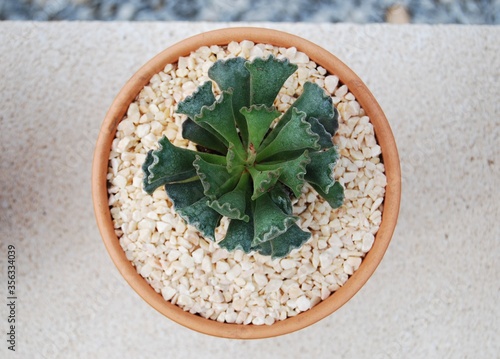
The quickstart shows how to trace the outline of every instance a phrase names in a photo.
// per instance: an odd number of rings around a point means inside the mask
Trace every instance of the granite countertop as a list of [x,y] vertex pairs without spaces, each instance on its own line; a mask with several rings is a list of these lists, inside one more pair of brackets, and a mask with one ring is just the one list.
[[[1,302],[1,358],[116,358],[161,356],[171,358],[308,358],[494,358],[499,353],[500,307],[497,302],[500,294],[500,189],[500,27],[472,26],[417,26],[250,23],[293,33],[320,44],[346,62],[367,84],[388,116],[399,148],[403,175],[403,193],[399,224],[385,258],[371,279],[351,301],[328,318],[299,332],[273,339],[250,341],[230,341],[199,334],[178,325],[153,310],[128,285],[115,268],[102,243],[94,220],[90,191],[90,174],[93,149],[102,119],[121,86],[147,60],[166,47],[192,34],[236,24],[210,23],[56,23],[0,22],[0,166]],[[7,249],[9,244],[16,247],[16,354],[7,350]]]

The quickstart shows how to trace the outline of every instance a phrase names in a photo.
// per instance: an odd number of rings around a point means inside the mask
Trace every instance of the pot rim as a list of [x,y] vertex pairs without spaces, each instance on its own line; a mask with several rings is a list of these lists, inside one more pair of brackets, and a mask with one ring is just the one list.
[[[355,73],[335,56],[319,46],[295,35],[276,30],[254,27],[236,27],[209,31],[185,39],[164,50],[139,69],[123,87],[113,102],[102,124],[95,149],[92,170],[92,194],[96,219],[105,246],[114,263],[127,282],[145,301],[162,314],[181,325],[202,333],[220,337],[238,339],[253,339],[273,337],[293,332],[313,324],[334,312],[354,296],[371,276],[382,259],[389,244],[395,228],[399,211],[401,192],[401,175],[399,157],[395,141],[389,124],[381,108],[367,87]],[[130,104],[155,73],[159,73],[168,63],[174,63],[182,56],[186,56],[201,46],[226,45],[230,42],[244,40],[284,47],[296,47],[298,51],[306,53],[309,58],[339,78],[340,82],[346,85],[369,117],[374,129],[377,141],[381,148],[387,183],[381,224],[372,247],[363,260],[359,268],[346,282],[341,288],[309,310],[271,325],[249,325],[222,323],[192,314],[163,299],[162,295],[156,292],[136,270],[123,251],[114,230],[108,203],[107,178],[109,155],[118,124],[123,118]]]

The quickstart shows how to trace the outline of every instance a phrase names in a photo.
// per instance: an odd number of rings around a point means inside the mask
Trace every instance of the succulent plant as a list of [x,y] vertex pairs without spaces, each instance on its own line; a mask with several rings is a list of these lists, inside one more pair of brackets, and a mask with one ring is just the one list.
[[193,94],[178,105],[177,112],[188,116],[182,127],[182,137],[197,144],[197,151],[176,147],[165,137],[159,139],[159,149],[149,151],[143,166],[145,191],[151,194],[158,186],[164,186],[178,214],[202,233],[204,237],[215,240],[215,231],[223,215],[230,219],[225,238],[219,242],[220,246],[229,250],[241,249],[247,252],[256,251],[274,258],[286,256],[292,249],[299,247],[310,238],[310,233],[302,230],[296,223],[298,217],[293,215],[291,196],[299,197],[306,181],[335,209],[343,203],[343,187],[333,179],[332,172],[339,155],[331,139],[338,127],[338,114],[330,97],[315,83],[305,82],[302,93],[283,115],[273,105],[275,98],[288,77],[298,69],[286,59],[279,60],[271,56],[266,59],[259,58],[249,61],[239,57],[215,62],[208,74],[222,92],[218,100],[214,95],[211,81],[204,82]]

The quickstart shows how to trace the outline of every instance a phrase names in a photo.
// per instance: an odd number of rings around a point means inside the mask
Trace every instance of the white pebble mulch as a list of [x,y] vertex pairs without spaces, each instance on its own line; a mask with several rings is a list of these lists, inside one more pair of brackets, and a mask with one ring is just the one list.
[[[221,322],[245,324],[269,325],[308,310],[342,286],[359,267],[364,256],[371,248],[380,225],[386,182],[383,164],[380,160],[381,150],[375,138],[372,124],[354,97],[336,76],[309,60],[307,55],[292,48],[282,48],[246,41],[230,43],[227,47],[214,46],[201,48],[174,64],[169,64],[151,79],[128,109],[127,115],[119,125],[110,155],[109,170],[109,202],[116,232],[127,257],[151,286],[167,300],[190,312]],[[157,142],[164,135],[177,146],[195,149],[194,144],[182,139],[180,128],[186,116],[175,114],[176,105],[192,93],[202,83],[210,80],[206,72],[215,61],[236,56],[247,58],[266,57],[272,53],[279,58],[288,57],[299,69],[286,81],[274,105],[283,113],[301,93],[305,81],[314,81],[329,93],[340,113],[339,129],[333,140],[340,150],[340,157],[333,176],[345,186],[345,202],[341,208],[333,210],[309,186],[305,186],[301,197],[294,201],[294,214],[299,216],[298,226],[312,233],[312,237],[302,248],[294,250],[287,257],[275,260],[258,254],[247,254],[241,251],[229,252],[201,236],[194,228],[186,224],[175,212],[164,189],[158,188],[151,197],[142,190],[143,174],[141,168],[148,150],[157,148]],[[221,239],[228,223],[224,220],[217,233],[217,238]]]

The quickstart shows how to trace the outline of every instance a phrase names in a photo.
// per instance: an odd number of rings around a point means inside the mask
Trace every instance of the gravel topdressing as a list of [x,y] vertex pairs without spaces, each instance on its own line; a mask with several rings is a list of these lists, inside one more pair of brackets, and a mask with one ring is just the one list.
[[[336,76],[309,60],[308,56],[292,48],[282,48],[245,41],[240,43],[232,42],[226,47],[214,46],[201,48],[174,64],[169,64],[151,79],[128,109],[127,115],[119,125],[110,155],[108,178],[109,184],[109,203],[116,232],[127,257],[151,286],[167,300],[190,312],[221,322],[263,325],[291,317],[311,308],[343,285],[359,267],[365,254],[370,250],[381,221],[386,181],[384,166],[380,161],[381,150],[375,138],[372,124],[346,86],[341,84]],[[332,175],[346,188],[344,206],[334,210],[306,184],[300,198],[293,200],[293,213],[299,216],[298,225],[312,234],[311,238],[302,248],[294,250],[285,258],[272,260],[256,253],[247,254],[239,250],[229,252],[201,236],[197,230],[187,224],[176,214],[164,189],[158,188],[151,197],[142,190],[143,174],[141,168],[148,150],[156,149],[158,140],[164,135],[177,146],[196,150],[195,145],[181,137],[181,126],[186,116],[175,114],[176,105],[195,91],[198,86],[209,79],[206,72],[216,60],[239,56],[249,59],[271,55],[281,58],[285,56],[298,65],[298,69],[285,83],[274,105],[283,113],[302,92],[305,81],[314,81],[332,95],[333,102],[340,112],[338,133],[333,137],[341,155]],[[215,234],[218,241],[223,238],[228,222],[225,218]],[[221,93],[214,83],[214,93]]]

